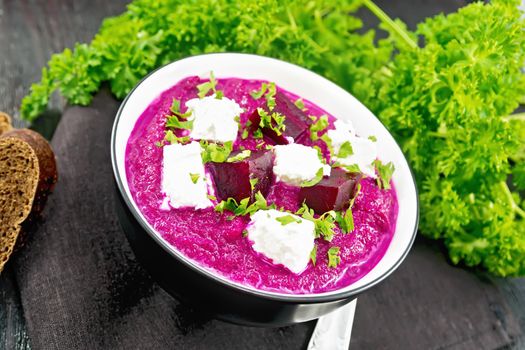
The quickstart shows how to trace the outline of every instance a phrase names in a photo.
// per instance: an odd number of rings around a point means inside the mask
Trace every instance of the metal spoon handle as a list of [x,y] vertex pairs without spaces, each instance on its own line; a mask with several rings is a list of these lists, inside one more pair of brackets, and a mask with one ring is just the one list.
[[354,300],[342,307],[324,316],[319,318],[308,345],[308,350],[323,350],[327,349],[334,350],[348,350],[349,348],[353,323],[356,307],[357,299]]

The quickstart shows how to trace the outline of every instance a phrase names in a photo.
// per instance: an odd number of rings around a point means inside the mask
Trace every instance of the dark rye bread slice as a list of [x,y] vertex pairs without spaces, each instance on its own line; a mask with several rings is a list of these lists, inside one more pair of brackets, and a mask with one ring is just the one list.
[[14,129],[0,135],[0,272],[2,271],[15,246],[23,224],[38,216],[42,211],[48,196],[52,191],[57,180],[57,173],[55,156],[48,142],[39,133],[26,129]]

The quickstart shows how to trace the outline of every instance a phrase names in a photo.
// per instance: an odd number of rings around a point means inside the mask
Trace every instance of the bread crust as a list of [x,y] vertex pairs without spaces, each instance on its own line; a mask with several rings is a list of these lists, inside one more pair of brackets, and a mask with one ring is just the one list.
[[5,113],[1,112],[0,113],[0,135],[11,130],[12,128],[11,120],[10,116]]
[[0,139],[15,138],[26,142],[33,150],[38,160],[39,174],[38,186],[37,187],[32,209],[30,215],[39,215],[42,211],[49,195],[53,190],[58,179],[58,175],[56,161],[54,153],[50,145],[45,138],[35,131],[28,129],[14,129],[0,135]]
[[[0,135],[0,149],[6,154],[0,154],[0,160],[4,162],[3,166],[8,168],[2,172],[8,177],[3,179],[4,188],[0,188],[0,194],[2,194],[3,212],[0,216],[0,228],[4,231],[0,233],[0,273],[15,247],[20,247],[23,243],[22,227],[27,227],[36,218],[40,216],[49,195],[53,190],[58,178],[55,156],[49,143],[37,132],[27,129],[12,129]],[[26,163],[20,168],[20,161],[25,159]],[[12,200],[18,195],[21,200]],[[13,176],[15,174],[20,175],[23,179]]]

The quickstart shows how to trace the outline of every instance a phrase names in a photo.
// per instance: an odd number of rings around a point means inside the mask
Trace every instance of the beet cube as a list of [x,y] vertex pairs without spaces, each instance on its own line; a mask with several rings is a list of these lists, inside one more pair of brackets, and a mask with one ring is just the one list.
[[[285,137],[291,137],[295,140],[297,140],[301,134],[304,134],[308,132],[309,127],[313,122],[306,113],[301,110],[287,97],[282,92],[276,92],[275,99],[276,104],[272,112],[276,112],[285,116],[285,122],[284,120],[285,130],[280,136],[276,132],[269,128],[264,128],[262,132],[276,142],[276,144],[286,144],[290,143]],[[256,130],[260,122],[260,117],[257,110],[253,110],[255,111],[250,115],[249,119],[251,123],[250,129],[252,132]],[[269,112],[268,108],[265,105],[264,109]]]
[[333,168],[329,177],[325,177],[317,184],[311,187],[302,187],[300,193],[300,200],[305,201],[306,205],[312,209],[318,214],[322,214],[328,211],[333,210],[339,211],[347,208],[351,199],[356,195],[357,185],[362,177],[362,173],[349,173],[340,168]]
[[[225,200],[228,198],[233,198],[238,202],[243,199],[249,197],[253,200],[255,194],[259,191],[266,197],[274,180],[273,167],[273,152],[266,150],[252,151],[250,157],[239,161],[218,163],[212,162],[206,164],[207,168],[211,173],[214,183],[218,200]],[[251,179],[257,179],[252,192]]]

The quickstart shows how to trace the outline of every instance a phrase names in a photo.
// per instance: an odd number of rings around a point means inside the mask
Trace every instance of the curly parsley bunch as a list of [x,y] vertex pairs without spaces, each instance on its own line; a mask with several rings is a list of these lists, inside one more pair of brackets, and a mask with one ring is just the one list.
[[422,48],[409,50],[400,48],[400,52],[378,79],[383,83],[378,94],[367,101],[391,130],[410,160],[419,184],[421,208],[421,232],[432,238],[443,238],[454,263],[462,261],[469,266],[481,265],[495,275],[525,275],[525,215],[522,198],[517,191],[512,192],[506,182],[511,175],[516,190],[525,190],[524,173],[525,120],[523,115],[509,116],[518,106],[521,98],[525,97],[525,76],[521,68],[525,65],[525,24],[515,2],[510,4],[495,1],[490,5],[475,3],[447,16],[440,15],[419,25],[416,34],[420,35],[424,44]]

